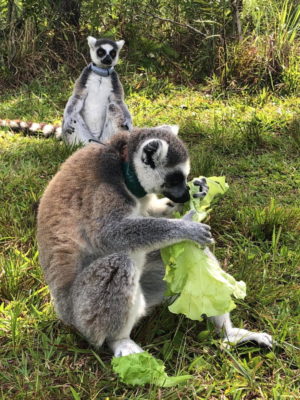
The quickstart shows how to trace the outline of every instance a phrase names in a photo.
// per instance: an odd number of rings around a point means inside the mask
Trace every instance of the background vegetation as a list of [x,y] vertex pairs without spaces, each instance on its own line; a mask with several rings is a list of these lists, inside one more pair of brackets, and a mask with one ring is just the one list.
[[78,73],[89,60],[86,39],[87,34],[126,39],[118,70],[126,92],[126,98],[136,126],[152,126],[164,123],[179,123],[182,137],[188,145],[192,159],[192,176],[226,175],[230,188],[209,219],[216,242],[216,253],[224,269],[247,283],[247,297],[233,314],[235,325],[254,330],[262,330],[274,335],[277,345],[272,349],[261,349],[254,345],[221,350],[219,340],[207,322],[198,323],[170,314],[165,307],[159,307],[135,329],[133,337],[156,357],[163,360],[169,375],[191,373],[194,378],[186,386],[168,389],[126,387],[112,374],[110,365],[111,355],[105,348],[97,353],[77,334],[61,324],[55,315],[39,264],[35,236],[37,202],[49,180],[73,150],[52,138],[16,134],[4,129],[0,130],[0,399],[144,399],[205,399],[210,400],[299,399],[300,294],[300,207],[299,186],[300,182],[299,55],[299,1],[273,0],[193,0],[165,1],[135,0],[69,1],[40,0],[0,0],[0,118],[15,118],[58,123]]
[[34,77],[54,70],[63,71],[74,77],[88,58],[88,50],[86,44],[86,35],[91,34],[125,39],[127,55],[123,54],[123,63],[121,70],[126,77],[136,74],[140,75],[140,86],[145,85],[145,75],[151,74],[152,80],[168,77],[172,82],[189,84],[210,82],[213,88],[239,90],[247,88],[256,91],[266,86],[281,93],[294,92],[299,87],[300,75],[299,25],[300,17],[300,0],[294,0],[140,0],[104,0],[100,1],[68,0],[0,0],[0,68],[2,79],[0,86],[17,85]]

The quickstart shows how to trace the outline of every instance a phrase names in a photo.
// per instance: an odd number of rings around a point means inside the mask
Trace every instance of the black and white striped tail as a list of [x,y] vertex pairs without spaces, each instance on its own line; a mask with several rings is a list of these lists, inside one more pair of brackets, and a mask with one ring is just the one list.
[[49,137],[51,135],[55,135],[56,138],[60,139],[61,137],[61,126],[57,125],[42,123],[30,122],[18,120],[0,119],[0,127],[7,127],[14,131],[18,131],[31,132],[33,133],[37,132],[41,132],[43,133],[45,137]]

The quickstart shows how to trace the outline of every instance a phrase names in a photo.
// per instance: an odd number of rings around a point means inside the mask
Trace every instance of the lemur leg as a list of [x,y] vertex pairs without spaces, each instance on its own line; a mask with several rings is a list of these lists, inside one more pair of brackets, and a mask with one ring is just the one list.
[[146,303],[147,313],[153,307],[163,302],[164,298],[165,298],[164,294],[166,290],[166,283],[163,279],[165,272],[165,268],[160,255],[160,251],[155,251],[148,254],[146,260],[145,266],[143,268],[143,273],[140,280],[142,291],[145,298]]
[[[96,138],[89,130],[81,115],[77,114],[78,115],[74,115],[71,123],[70,128],[71,130],[65,135],[69,134],[67,140],[69,144],[80,144],[78,143],[86,144],[90,143],[90,142],[95,140]],[[72,132],[71,134],[69,133]]]
[[126,254],[113,254],[104,258],[100,258],[95,260],[78,275],[72,287],[72,296],[73,312],[72,323],[91,343],[97,347],[101,346],[106,338],[116,356],[124,355],[142,351],[140,347],[130,340],[129,336],[132,328],[139,318],[144,314],[145,308],[145,302],[139,284],[139,273],[138,269]]
[[158,218],[161,217],[172,217],[176,211],[181,211],[183,207],[183,204],[175,203],[169,199],[165,197],[160,199],[154,194],[149,194],[140,200],[142,208],[142,214],[146,216],[150,216]]
[[84,92],[81,97],[73,95],[69,100],[66,106],[64,113],[63,125],[62,130],[62,137],[64,141],[71,145],[82,143],[84,144],[88,144],[90,140],[96,139],[89,130],[80,113],[84,105],[84,102],[86,97],[86,93]]
[[272,347],[273,341],[272,336],[266,333],[262,332],[253,332],[243,329],[233,327],[230,317],[229,313],[219,316],[209,318],[214,322],[217,332],[223,336],[224,342],[223,342],[226,346],[232,344],[236,344],[244,342],[248,342],[251,341],[263,346]]
[[[211,317],[210,319],[215,323],[216,330],[219,334],[223,334],[224,342],[226,344],[236,344],[248,341],[252,341],[256,342],[260,345],[264,345],[269,347],[272,346],[272,337],[268,334],[260,332],[253,332],[243,329],[233,327],[230,317],[229,312],[220,316]],[[217,260],[211,251],[206,247],[206,254],[217,262]]]
[[129,314],[125,324],[121,330],[107,338],[107,343],[113,352],[115,357],[125,356],[131,354],[143,352],[143,349],[139,346],[130,338],[130,334],[132,329],[136,323],[141,317],[145,315],[145,307],[146,305],[144,297],[139,285],[138,285],[132,305],[131,309],[129,310]]
[[137,301],[135,305],[137,308],[137,313],[131,312],[131,318],[127,320],[127,324],[118,335],[119,339],[114,338],[114,340],[108,340],[109,345],[113,351],[115,356],[124,356],[129,354],[138,353],[143,351],[136,343],[129,338],[130,332],[137,319],[143,316],[147,312],[151,311],[151,309],[162,302],[164,298],[164,294],[166,289],[166,285],[163,279],[165,272],[164,266],[161,259],[160,251],[155,251],[147,255],[147,258],[140,281],[140,287],[138,288]]

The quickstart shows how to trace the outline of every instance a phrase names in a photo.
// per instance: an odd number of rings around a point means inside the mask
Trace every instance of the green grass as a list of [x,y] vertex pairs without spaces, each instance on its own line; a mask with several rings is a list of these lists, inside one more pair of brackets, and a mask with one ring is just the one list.
[[[169,313],[164,306],[158,308],[134,330],[134,339],[156,357],[163,360],[169,375],[191,373],[195,378],[185,386],[160,390],[153,386],[133,388],[122,384],[112,372],[110,363],[111,355],[106,348],[96,352],[77,334],[66,327],[56,318],[38,261],[35,233],[37,202],[49,180],[72,151],[62,143],[41,137],[14,134],[6,130],[0,130],[1,185],[0,234],[1,238],[0,271],[0,398],[5,399],[192,399],[277,399],[296,399],[300,397],[299,388],[299,323],[300,207],[299,186],[300,182],[299,129],[298,113],[300,102],[299,98],[277,98],[272,96],[236,97],[224,101],[204,92],[166,85],[162,85],[156,96],[148,90],[128,90],[127,100],[137,126],[177,123],[181,124],[181,135],[190,148],[192,159],[192,176],[225,174],[231,188],[214,210],[209,220],[216,240],[216,253],[224,269],[247,282],[247,296],[232,315],[235,325],[271,333],[279,344],[273,350],[261,349],[255,346],[242,346],[224,351],[220,349],[220,342],[209,323],[197,323]],[[53,82],[54,77],[41,81],[36,81],[12,94],[1,95],[0,118],[23,118],[53,122],[59,121],[64,104],[71,90],[70,81],[63,80],[58,88]]]

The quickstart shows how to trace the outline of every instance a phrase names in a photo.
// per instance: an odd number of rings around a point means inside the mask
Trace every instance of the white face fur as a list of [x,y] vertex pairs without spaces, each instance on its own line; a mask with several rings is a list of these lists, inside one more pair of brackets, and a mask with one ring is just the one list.
[[[188,175],[190,170],[190,164],[189,159],[182,161],[178,160],[178,164],[171,167],[166,167],[168,159],[167,156],[169,148],[169,144],[163,139],[154,138],[144,141],[135,155],[133,161],[136,173],[139,181],[147,193],[163,194],[167,197],[176,202],[186,198],[187,194],[187,188],[186,184]],[[162,126],[155,129],[168,129],[171,134],[177,134],[178,130],[178,126]]]
[[88,42],[90,49],[90,53],[92,62],[97,66],[103,68],[109,68],[114,66],[118,63],[119,53],[125,42],[122,40],[114,42],[112,41],[106,41],[105,39],[97,41],[97,39],[91,36],[88,37]]

